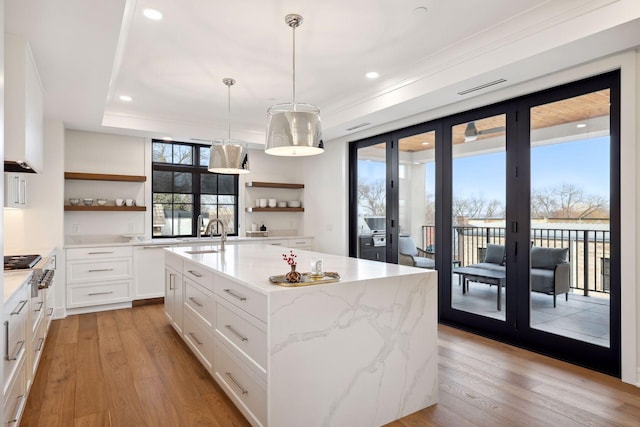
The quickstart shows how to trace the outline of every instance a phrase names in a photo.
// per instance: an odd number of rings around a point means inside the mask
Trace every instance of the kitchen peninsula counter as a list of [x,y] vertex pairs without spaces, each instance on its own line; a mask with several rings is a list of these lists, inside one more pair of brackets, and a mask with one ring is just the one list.
[[[296,251],[299,272],[309,272],[312,257],[323,257],[325,271],[339,273],[340,282],[298,287],[282,287],[269,283],[269,276],[286,274],[290,267],[281,259],[285,248],[248,244],[227,246],[225,252],[205,252],[219,249],[219,245],[167,248],[167,269],[176,268],[176,260],[180,260],[184,282],[184,328],[176,328],[205,365],[211,374],[253,425],[288,426],[377,426],[393,421],[437,402],[437,275],[436,271],[306,251]],[[198,345],[207,341],[190,330],[189,319],[202,318],[205,331],[209,324],[214,350],[210,360],[198,353]],[[228,321],[240,315],[249,326],[265,336],[259,339],[263,352],[251,348],[251,335]],[[210,292],[214,303],[204,311],[199,301],[194,311],[190,309],[190,287],[196,289],[199,300]],[[241,308],[248,300],[244,295],[252,295],[265,306],[254,310]],[[254,391],[241,383],[252,379],[259,387]],[[241,372],[231,374],[229,363]],[[252,401],[263,390],[264,396]]]

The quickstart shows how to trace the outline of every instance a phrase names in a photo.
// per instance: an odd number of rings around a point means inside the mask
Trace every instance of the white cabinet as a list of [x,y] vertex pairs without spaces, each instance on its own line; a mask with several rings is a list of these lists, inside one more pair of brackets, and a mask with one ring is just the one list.
[[3,356],[2,360],[3,366],[3,409],[4,425],[19,425],[26,402],[27,396],[27,354],[30,338],[29,312],[30,308],[27,281],[4,303],[3,326],[6,339],[3,345]]
[[16,208],[23,208],[27,207],[27,178],[25,174],[17,173],[5,173],[5,207]]
[[165,313],[167,317],[176,331],[181,334],[183,327],[183,298],[184,288],[182,272],[182,259],[175,255],[166,252],[165,257]]
[[123,246],[121,247],[104,247],[67,249],[66,279],[67,287],[67,299],[66,303],[67,309],[71,309],[110,304],[124,303],[132,301],[133,275],[133,251],[131,246]]
[[30,170],[40,172],[43,166],[43,89],[28,41],[14,34],[5,33],[5,72],[4,76],[5,102],[5,170],[17,171],[22,170],[26,165],[26,171]]
[[155,298],[164,296],[164,248],[169,247],[164,245],[151,245],[145,246],[135,247],[134,252],[134,299],[140,299]]

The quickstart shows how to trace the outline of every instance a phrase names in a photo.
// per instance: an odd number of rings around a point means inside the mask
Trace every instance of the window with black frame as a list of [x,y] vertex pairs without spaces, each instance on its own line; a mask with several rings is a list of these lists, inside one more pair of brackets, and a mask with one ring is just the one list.
[[152,237],[178,237],[195,236],[197,232],[196,218],[202,214],[201,232],[205,228],[211,218],[218,218],[222,220],[229,235],[237,235],[238,205],[238,176],[212,173],[207,170],[211,146],[198,144],[152,140],[152,197],[153,201],[152,224]]

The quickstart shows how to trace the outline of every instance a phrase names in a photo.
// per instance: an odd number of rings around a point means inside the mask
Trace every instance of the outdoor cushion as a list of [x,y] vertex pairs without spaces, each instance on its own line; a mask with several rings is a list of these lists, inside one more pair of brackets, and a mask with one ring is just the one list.
[[505,253],[505,246],[503,245],[487,244],[484,262],[487,263],[498,264],[498,265],[502,264],[504,259]]
[[412,238],[408,236],[399,236],[399,240],[398,244],[399,248],[399,253],[406,255],[414,256],[414,257],[418,255],[417,248]]
[[554,269],[555,265],[568,262],[567,261],[568,248],[558,248],[536,247],[531,247],[531,268]]
[[553,293],[554,285],[554,273],[553,269],[531,269],[531,290],[533,291],[547,293]]
[[471,267],[480,268],[482,269],[494,271],[505,271],[506,267],[505,266],[494,263],[489,263],[485,262],[483,263],[479,263],[471,265],[468,266]]
[[423,257],[414,257],[414,266],[417,267],[423,268],[434,269],[435,268],[435,264],[434,260],[429,258]]

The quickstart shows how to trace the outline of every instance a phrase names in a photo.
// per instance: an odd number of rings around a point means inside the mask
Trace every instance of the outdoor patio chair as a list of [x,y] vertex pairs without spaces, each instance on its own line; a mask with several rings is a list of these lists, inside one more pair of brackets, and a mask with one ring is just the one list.
[[427,257],[428,253],[416,246],[411,236],[399,236],[399,263],[402,264],[422,268],[435,269],[435,263],[433,259]]

